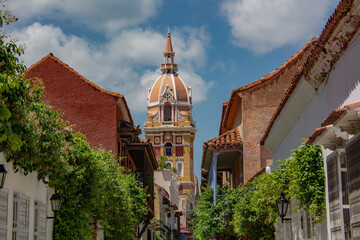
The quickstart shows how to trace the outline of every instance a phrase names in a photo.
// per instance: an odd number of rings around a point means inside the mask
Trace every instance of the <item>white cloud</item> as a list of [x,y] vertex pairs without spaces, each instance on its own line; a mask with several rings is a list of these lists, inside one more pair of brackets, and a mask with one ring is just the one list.
[[226,0],[221,7],[222,12],[226,15],[228,21],[231,27],[235,45],[242,47],[247,48],[257,53],[264,53],[285,45],[302,43],[305,41],[310,41],[311,38],[319,34],[319,29],[324,26],[328,17],[328,13],[330,6],[334,7],[338,0],[281,0]]
[[118,1],[110,0],[41,0],[17,0],[6,2],[7,7],[13,11],[16,15],[21,16],[21,19],[34,19],[47,18],[57,20],[63,20],[72,19],[73,24],[80,24],[87,25],[90,29],[105,30],[109,33],[126,27],[133,26],[144,22],[151,17],[155,15],[163,0],[122,0]]
[[[92,42],[74,35],[66,35],[59,27],[34,23],[33,25],[14,31],[10,34],[26,45],[25,53],[22,58],[27,66],[33,64],[50,52],[73,68],[82,75],[91,81],[108,90],[124,94],[132,112],[142,112],[146,111],[147,90],[160,74],[159,68],[163,60],[163,53],[166,41],[166,36],[151,29],[140,29],[124,30],[110,38],[109,41],[101,44]],[[194,103],[205,100],[212,83],[207,83],[194,72],[206,63],[206,49],[208,38],[204,29],[186,28],[184,29],[174,29],[172,40],[175,53],[176,51],[175,61],[179,66],[181,76],[188,85],[190,81],[193,88],[193,99]]]

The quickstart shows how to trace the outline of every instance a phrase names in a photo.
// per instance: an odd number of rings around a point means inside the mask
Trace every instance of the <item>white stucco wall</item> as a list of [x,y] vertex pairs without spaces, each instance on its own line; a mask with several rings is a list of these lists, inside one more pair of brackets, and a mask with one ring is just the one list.
[[[7,219],[7,238],[8,240],[12,239],[13,208],[13,200],[14,194],[20,194],[24,195],[30,199],[29,218],[29,240],[34,240],[34,221],[35,201],[37,201],[47,205],[47,216],[53,216],[53,212],[51,210],[50,202],[49,200],[54,191],[48,187],[43,183],[37,180],[37,173],[31,173],[24,175],[22,171],[15,173],[11,162],[7,163],[4,154],[0,152],[0,164],[4,164],[7,171],[6,181],[3,189],[0,189],[0,191],[6,191],[8,194]],[[46,239],[52,239],[53,219],[47,219],[46,228]]]
[[173,175],[174,175],[173,171],[169,169],[164,169],[164,170],[156,172],[155,170],[154,175],[154,182],[163,187],[168,192],[170,196],[170,201],[174,202],[179,208],[179,185]]
[[[281,139],[276,139],[276,142],[280,143],[275,149],[268,148],[273,154],[274,163],[272,169],[278,167],[277,160],[283,160],[289,157],[291,153],[291,150],[297,148],[301,143],[301,138],[308,138],[316,128],[320,127],[322,122],[332,111],[345,105],[360,101],[360,89],[359,85],[360,81],[360,69],[359,65],[360,47],[360,41],[359,32],[358,32],[347,49],[331,71],[328,78],[315,93],[309,93],[313,96],[310,102],[303,112],[297,112],[295,117],[298,118],[295,123],[285,135],[285,137]],[[286,114],[291,111],[285,107],[280,117],[287,118]],[[297,103],[293,102],[293,107],[297,107],[301,108],[304,102],[300,100]],[[289,100],[287,105],[295,99],[297,91],[295,91]],[[308,84],[303,77],[298,86]],[[269,134],[267,141],[272,134]],[[276,126],[276,121],[274,126]]]
[[[283,160],[287,158],[291,155],[291,150],[296,149],[301,143],[301,138],[307,138],[312,134],[315,129],[320,127],[323,120],[334,110],[356,102],[360,102],[360,69],[359,67],[360,45],[359,31],[353,39],[348,48],[343,54],[335,65],[325,81],[316,92],[303,76],[294,92],[281,112],[273,126],[269,135],[265,142],[265,146],[273,153],[274,164],[271,166],[271,170],[277,168],[279,164],[276,160]],[[321,224],[316,226],[316,232],[322,232],[321,236],[330,239],[330,230],[329,226],[325,227],[330,221],[328,213],[325,220]],[[300,232],[296,230],[296,224],[295,229],[291,234],[294,236]],[[323,151],[324,159],[331,152]],[[279,236],[278,234],[278,239],[286,239]],[[328,210],[328,198],[326,202]],[[283,235],[285,231],[280,231]]]

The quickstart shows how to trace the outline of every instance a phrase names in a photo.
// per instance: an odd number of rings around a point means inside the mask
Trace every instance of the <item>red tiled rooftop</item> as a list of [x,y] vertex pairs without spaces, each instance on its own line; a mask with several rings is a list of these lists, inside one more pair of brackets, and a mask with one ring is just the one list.
[[156,183],[154,183],[154,185],[162,190],[163,194],[163,196],[167,198],[168,200],[169,198],[169,194],[166,190],[165,188],[160,185]]
[[358,102],[356,103],[350,104],[343,107],[335,110],[322,122],[321,126],[324,127],[332,124],[344,113],[348,110],[352,108],[360,107],[360,102]]
[[192,234],[192,232],[187,230],[181,223],[180,226],[180,233],[183,234]]
[[[319,37],[316,41],[313,48],[312,48],[309,56],[304,64],[300,70],[295,74],[291,83],[272,118],[260,142],[263,144],[268,136],[274,123],[285,105],[296,88],[302,76],[311,69],[314,64],[319,56],[320,53],[324,50],[324,46],[327,42],[342,18],[351,8],[353,0],[343,0],[339,2],[337,7],[333,13],[328,20],[327,23]],[[346,47],[347,45],[342,46]]]
[[310,144],[314,143],[314,142],[317,138],[318,137],[326,130],[326,127],[323,127],[319,128],[315,129],[315,130],[310,136],[306,142],[306,144]]
[[228,117],[229,111],[236,95],[237,93],[249,90],[264,83],[266,83],[274,80],[280,75],[287,69],[293,65],[304,53],[308,51],[310,47],[314,44],[315,40],[313,39],[308,43],[301,49],[279,67],[275,70],[261,78],[255,81],[240,87],[236,89],[233,89],[232,92],[229,102],[223,104],[223,108],[227,103],[226,111],[224,114],[224,118],[221,119],[221,127],[224,122],[225,123],[224,119]]
[[324,47],[330,38],[332,34],[342,18],[349,12],[353,4],[353,0],[341,0],[338,5],[337,7],[329,18],[318,39],[316,42],[314,47],[305,64],[304,65],[304,74],[306,74],[312,67],[317,60],[318,56],[319,56],[320,52],[324,51]]
[[100,91],[109,95],[119,98],[123,98],[125,97],[121,94],[120,94],[106,90],[98,86],[84,77],[68,65],[60,60],[60,59],[56,57],[51,53],[50,53],[32,65],[27,69],[27,71],[39,64],[45,61],[50,58],[61,65],[81,79],[94,88]]
[[325,131],[327,126],[334,124],[339,118],[349,110],[353,108],[357,108],[360,107],[360,102],[355,102],[357,103],[350,104],[343,107],[335,110],[331,112],[327,118],[323,121],[320,128],[315,129],[315,131],[311,134],[306,142],[308,144],[314,143],[317,138]]
[[237,146],[242,146],[242,143],[239,131],[237,128],[235,128],[219,136],[205,142],[204,143],[203,147],[212,149],[227,148]]

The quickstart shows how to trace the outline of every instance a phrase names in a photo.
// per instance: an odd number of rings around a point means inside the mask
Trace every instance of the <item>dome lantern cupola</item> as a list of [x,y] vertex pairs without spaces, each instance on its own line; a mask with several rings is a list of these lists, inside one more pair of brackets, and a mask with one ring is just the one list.
[[166,47],[165,46],[164,57],[164,64],[161,64],[161,69],[162,73],[171,73],[175,74],[177,72],[178,68],[177,69],[177,64],[174,63],[174,57],[175,53],[173,50],[172,46],[171,37],[169,29],[168,28]]
[[188,88],[177,72],[178,71],[177,64],[174,63],[174,59],[175,53],[172,44],[170,31],[168,30],[164,55],[164,62],[161,66],[161,74],[155,82],[148,92],[148,102],[147,104],[149,121],[153,123],[177,125],[181,122],[188,122],[189,126],[193,124],[191,116],[192,105],[191,88]]

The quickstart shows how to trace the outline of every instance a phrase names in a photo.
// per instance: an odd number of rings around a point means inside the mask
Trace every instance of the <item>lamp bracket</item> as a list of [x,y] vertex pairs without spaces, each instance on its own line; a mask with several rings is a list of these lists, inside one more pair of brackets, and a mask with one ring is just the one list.
[[291,218],[282,218],[282,222],[283,224],[285,220],[285,223],[291,223]]

